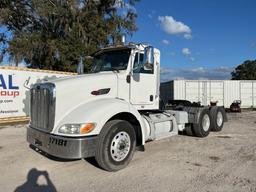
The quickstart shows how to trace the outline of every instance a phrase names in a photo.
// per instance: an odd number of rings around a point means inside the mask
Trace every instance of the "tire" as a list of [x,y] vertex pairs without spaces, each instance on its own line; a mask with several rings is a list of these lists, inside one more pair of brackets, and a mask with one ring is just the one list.
[[218,106],[216,110],[211,110],[212,123],[211,124],[211,131],[218,132],[222,130],[224,123],[224,108],[219,107]]
[[194,136],[193,129],[192,130],[192,125],[186,125],[185,129],[186,135],[190,136]]
[[117,171],[124,168],[128,165],[132,158],[135,150],[136,142],[136,135],[135,131],[133,127],[129,122],[121,120],[113,120],[106,123],[101,131],[99,135],[99,139],[96,147],[96,151],[95,158],[99,166],[105,170],[110,171]]
[[202,111],[199,118],[199,122],[198,123],[194,123],[193,126],[194,135],[198,137],[205,137],[209,135],[210,129],[211,124],[210,113],[208,109],[206,109]]

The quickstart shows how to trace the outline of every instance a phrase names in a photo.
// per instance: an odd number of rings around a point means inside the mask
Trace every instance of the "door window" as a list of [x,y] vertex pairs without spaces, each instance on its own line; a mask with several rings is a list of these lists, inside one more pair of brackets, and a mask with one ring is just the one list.
[[143,62],[144,54],[140,53],[136,53],[133,67],[133,73],[140,73],[153,74],[154,72],[154,67],[150,70],[145,70],[143,66]]

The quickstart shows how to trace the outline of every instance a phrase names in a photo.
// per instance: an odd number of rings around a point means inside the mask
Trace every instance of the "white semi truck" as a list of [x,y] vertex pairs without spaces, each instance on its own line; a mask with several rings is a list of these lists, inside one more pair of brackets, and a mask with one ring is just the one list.
[[91,157],[95,157],[99,166],[108,171],[116,171],[126,167],[131,160],[136,149],[143,150],[146,142],[164,138],[176,135],[180,132],[185,132],[189,135],[200,137],[206,137],[210,131],[220,131],[224,123],[227,119],[225,111],[223,107],[213,106],[203,106],[185,101],[174,104],[170,102],[163,105],[160,99],[160,51],[154,47],[142,44],[125,44],[117,46],[111,46],[101,49],[92,55],[93,59],[91,73],[75,76],[62,78],[44,83],[34,84],[31,89],[31,120],[27,129],[27,141],[34,147],[52,156],[68,159],[77,159]]

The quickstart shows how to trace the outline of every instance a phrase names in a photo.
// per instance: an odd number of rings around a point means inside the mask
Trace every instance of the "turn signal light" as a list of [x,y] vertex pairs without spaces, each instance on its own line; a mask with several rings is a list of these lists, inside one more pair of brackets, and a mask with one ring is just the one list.
[[80,127],[80,133],[83,134],[91,132],[95,127],[95,124],[93,123],[89,123],[85,124],[85,125]]

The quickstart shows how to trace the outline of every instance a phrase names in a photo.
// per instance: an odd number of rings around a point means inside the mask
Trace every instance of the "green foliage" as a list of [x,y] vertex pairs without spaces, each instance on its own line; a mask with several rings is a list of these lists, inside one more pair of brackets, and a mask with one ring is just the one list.
[[253,61],[248,60],[246,61],[242,64],[235,68],[235,70],[231,73],[232,77],[232,80],[256,80],[256,60],[251,60]]
[[[120,41],[121,34],[125,33],[130,35],[137,30],[135,23],[137,15],[133,7],[138,0],[131,0],[127,1],[119,0],[1,0],[0,7],[0,25],[6,27],[9,32],[11,32],[12,37],[8,39],[6,33],[0,34],[0,45],[2,48],[1,55],[8,53],[11,59],[17,63],[23,60],[33,68],[69,71],[75,71],[77,65],[81,57],[91,54],[99,48],[108,44],[110,40],[117,42]],[[88,70],[88,66],[85,68]]]

